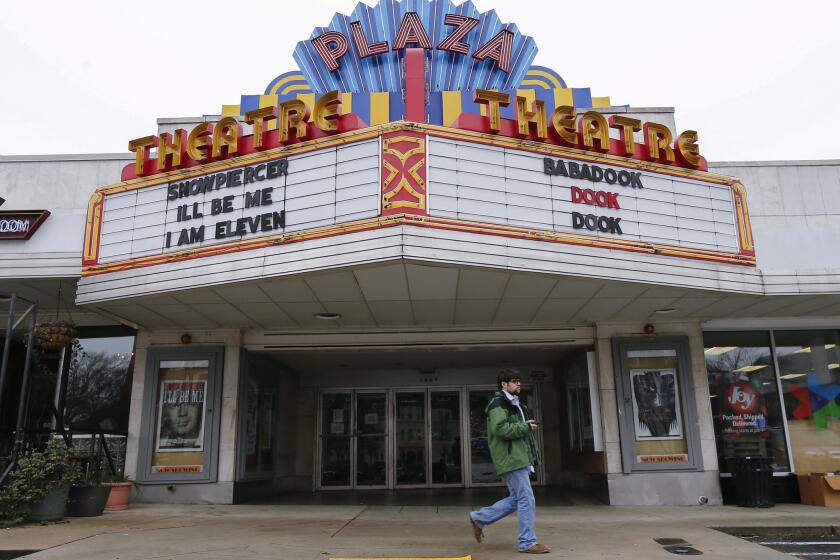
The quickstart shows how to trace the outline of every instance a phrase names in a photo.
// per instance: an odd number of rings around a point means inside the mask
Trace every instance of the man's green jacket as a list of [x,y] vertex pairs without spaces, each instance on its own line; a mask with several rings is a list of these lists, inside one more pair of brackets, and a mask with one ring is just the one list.
[[501,476],[506,473],[537,464],[537,447],[536,440],[530,427],[525,420],[531,419],[530,413],[525,405],[519,402],[525,416],[524,421],[517,408],[501,391],[497,391],[486,407],[488,440],[489,449],[497,474]]

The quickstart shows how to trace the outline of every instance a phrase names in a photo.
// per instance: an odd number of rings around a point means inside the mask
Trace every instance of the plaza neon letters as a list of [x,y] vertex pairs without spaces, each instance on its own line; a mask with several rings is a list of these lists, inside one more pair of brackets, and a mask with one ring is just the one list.
[[[427,50],[432,50],[433,46],[417,12],[406,12],[394,37],[390,50],[399,51],[409,47],[417,47]],[[350,40],[343,33],[336,31],[329,31],[311,39],[310,42],[329,71],[337,71],[340,67],[340,61],[349,52]],[[434,49],[447,51],[465,55],[469,52],[470,44],[465,38],[478,24],[480,20],[455,14],[446,14],[443,23],[453,29]],[[503,29],[474,51],[473,58],[481,61],[489,59],[494,60],[499,69],[509,73],[513,45],[514,35],[511,31]],[[387,41],[371,43],[365,35],[361,22],[355,21],[350,23],[352,41],[361,59],[386,53],[389,49]]]

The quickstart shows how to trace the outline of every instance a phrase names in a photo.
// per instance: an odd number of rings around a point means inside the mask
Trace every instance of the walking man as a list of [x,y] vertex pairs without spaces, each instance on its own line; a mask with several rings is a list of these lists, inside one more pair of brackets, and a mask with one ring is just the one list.
[[483,528],[514,512],[518,515],[518,552],[537,554],[551,552],[546,545],[538,543],[534,528],[535,516],[535,501],[529,477],[537,463],[537,448],[534,433],[538,427],[536,422],[530,418],[527,407],[519,402],[521,383],[520,375],[516,370],[506,369],[497,377],[498,389],[486,408],[489,451],[496,470],[508,487],[510,495],[492,505],[470,513],[470,523],[476,540],[480,543],[483,536]]

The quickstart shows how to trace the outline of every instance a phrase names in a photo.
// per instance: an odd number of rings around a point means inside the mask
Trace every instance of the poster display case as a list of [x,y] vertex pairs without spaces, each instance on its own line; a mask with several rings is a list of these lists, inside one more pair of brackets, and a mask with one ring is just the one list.
[[219,429],[220,371],[223,352],[221,348],[151,348],[148,353],[142,432],[139,451],[141,468],[137,472],[138,481],[145,483],[183,481],[213,482],[216,478],[218,433]]
[[688,356],[688,340],[683,337],[656,337],[652,338],[622,338],[613,340],[617,396],[619,407],[619,425],[621,432],[623,469],[625,473],[641,471],[702,470],[702,463],[691,379],[691,371]]

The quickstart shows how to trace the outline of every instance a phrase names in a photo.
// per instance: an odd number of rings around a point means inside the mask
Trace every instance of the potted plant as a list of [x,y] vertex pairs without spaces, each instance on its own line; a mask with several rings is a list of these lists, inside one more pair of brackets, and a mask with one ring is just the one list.
[[118,511],[128,509],[128,503],[133,482],[125,477],[121,471],[113,475],[105,477],[103,484],[111,489],[105,507],[105,511]]
[[43,350],[58,350],[71,344],[76,336],[76,329],[74,324],[70,322],[57,319],[54,321],[42,323],[35,327],[34,332],[36,339],[36,346]]
[[69,450],[62,439],[51,439],[43,451],[33,450],[27,455],[21,457],[9,475],[7,483],[0,494],[0,508],[5,519],[13,523],[18,523],[25,520],[36,521],[48,521],[62,519],[65,512],[70,485],[80,478],[79,464],[72,460]]
[[80,469],[83,473],[70,487],[66,516],[71,517],[89,517],[102,515],[111,490],[110,486],[101,484],[101,457],[91,457],[84,455],[77,458],[84,466]]

